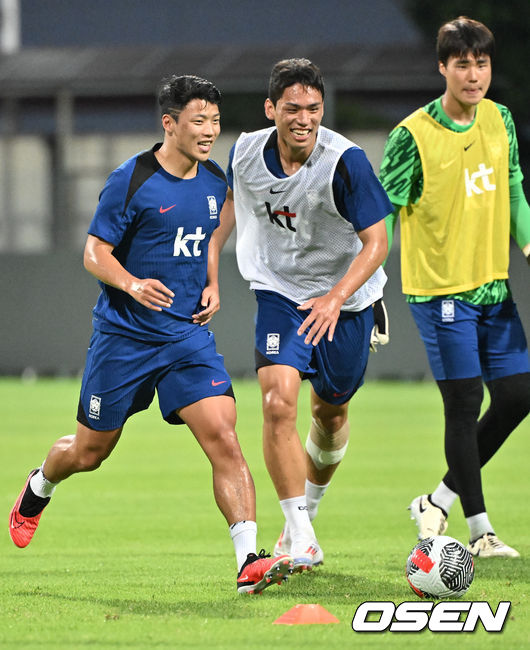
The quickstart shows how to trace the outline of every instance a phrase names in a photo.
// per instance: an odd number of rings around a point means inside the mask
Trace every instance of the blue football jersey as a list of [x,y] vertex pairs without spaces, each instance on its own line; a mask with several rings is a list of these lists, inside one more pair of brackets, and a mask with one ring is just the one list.
[[177,340],[191,335],[199,326],[192,323],[191,316],[201,309],[199,303],[206,282],[209,240],[219,221],[219,215],[226,196],[227,186],[225,174],[214,161],[199,163],[197,175],[190,179],[181,179],[170,174],[161,167],[153,153],[162,145],[157,144],[150,150],[138,154],[125,162],[110,175],[100,195],[99,203],[88,232],[113,245],[115,257],[131,274],[141,279],[156,278],[174,292],[173,304],[159,312],[146,308],[122,291],[100,282],[102,290],[93,312],[95,329],[107,332],[119,333],[143,340],[158,341]]

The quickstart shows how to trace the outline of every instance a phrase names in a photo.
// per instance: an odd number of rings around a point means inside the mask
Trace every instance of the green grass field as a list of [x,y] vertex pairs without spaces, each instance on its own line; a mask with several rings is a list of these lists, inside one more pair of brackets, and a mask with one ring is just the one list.
[[[311,573],[292,577],[287,584],[266,590],[261,596],[238,596],[235,587],[235,559],[226,524],[213,501],[209,464],[186,427],[169,427],[161,419],[156,405],[131,419],[113,456],[96,472],[72,477],[58,488],[31,545],[23,550],[15,547],[8,536],[8,514],[29,470],[41,463],[55,438],[73,432],[79,382],[74,380],[42,380],[32,383],[0,378],[0,450],[3,468],[1,501],[4,525],[0,538],[0,648],[72,648],[284,648],[325,649],[406,647],[455,648],[528,648],[530,643],[530,510],[528,506],[528,461],[530,449],[530,421],[525,422],[483,472],[489,515],[502,539],[522,552],[519,560],[479,560],[467,600],[488,601],[494,610],[501,599],[513,602],[509,618],[501,635],[483,632],[460,634],[423,632],[363,634],[352,632],[351,621],[358,605],[367,600],[400,602],[416,599],[404,578],[404,563],[415,541],[415,527],[405,508],[412,498],[435,487],[443,472],[441,403],[433,383],[368,383],[353,400],[350,412],[352,434],[348,453],[321,505],[315,527],[326,556],[325,565]],[[282,524],[281,511],[262,459],[260,395],[256,382],[236,382],[239,437],[256,483],[258,506],[258,544],[271,551]],[[341,624],[285,626],[272,623],[295,604],[319,603],[337,617]],[[451,512],[448,534],[467,543],[467,529],[459,504]],[[304,436],[309,424],[307,385],[302,394],[299,424]]]

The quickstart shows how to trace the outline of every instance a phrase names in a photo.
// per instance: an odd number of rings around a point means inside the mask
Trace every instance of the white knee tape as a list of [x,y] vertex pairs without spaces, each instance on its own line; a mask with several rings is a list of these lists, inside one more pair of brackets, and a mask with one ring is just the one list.
[[[316,467],[320,470],[327,466],[336,464],[341,461],[345,454],[348,446],[349,432],[349,425],[347,421],[338,431],[331,435],[325,433],[321,427],[313,419],[310,431],[306,441],[306,450]],[[326,449],[321,448],[326,446]]]

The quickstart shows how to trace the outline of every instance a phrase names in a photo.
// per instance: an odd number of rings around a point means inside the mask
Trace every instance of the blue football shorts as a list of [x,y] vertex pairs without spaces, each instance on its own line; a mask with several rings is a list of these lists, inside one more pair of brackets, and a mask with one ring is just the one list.
[[515,374],[524,373],[530,371],[527,342],[521,321],[515,303],[510,299],[494,305],[475,305],[459,300],[449,300],[441,298],[428,302],[409,305],[422,339],[425,345],[432,373],[436,380],[460,379],[481,376],[487,381]]
[[329,342],[326,334],[316,346],[304,343],[304,335],[298,337],[297,330],[310,312],[298,310],[296,303],[274,292],[257,290],[256,295],[258,305],[255,340],[256,354],[256,370],[263,366],[278,364],[294,367],[302,374],[303,379],[309,379],[317,395],[323,400],[331,404],[342,404],[348,402],[362,384],[368,360],[370,336],[374,324],[372,306],[358,312],[341,312],[334,334],[333,341]]
[[148,408],[157,392],[160,410],[164,419],[171,424],[184,423],[174,411],[207,397],[222,395],[233,395],[230,377],[225,369],[222,355],[216,352],[214,334],[202,327],[197,333],[186,339],[174,342],[148,343],[120,335],[94,331],[89,345],[81,389],[77,418],[80,423],[92,429],[100,431],[112,430],[121,427],[131,415]]

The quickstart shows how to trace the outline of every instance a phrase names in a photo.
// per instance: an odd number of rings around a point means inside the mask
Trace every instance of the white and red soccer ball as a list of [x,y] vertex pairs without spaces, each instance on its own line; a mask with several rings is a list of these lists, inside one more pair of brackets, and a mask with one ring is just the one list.
[[450,598],[459,598],[466,593],[474,578],[474,565],[472,556],[466,548],[454,538],[447,536],[436,536],[427,538],[419,542],[412,550],[407,560],[406,569],[406,574],[409,584],[415,593],[421,598],[433,599]]

